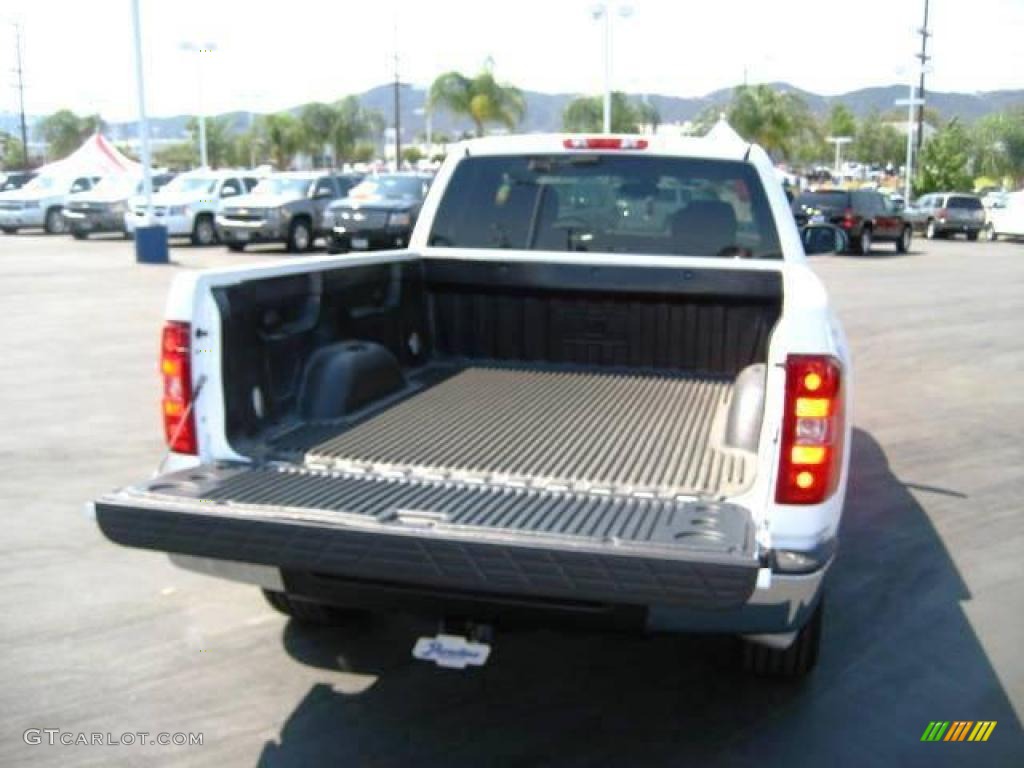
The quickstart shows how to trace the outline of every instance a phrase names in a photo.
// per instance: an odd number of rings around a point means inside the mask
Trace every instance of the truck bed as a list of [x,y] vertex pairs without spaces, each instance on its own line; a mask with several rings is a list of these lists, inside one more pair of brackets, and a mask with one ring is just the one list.
[[403,394],[344,420],[294,425],[268,439],[269,458],[309,466],[396,476],[406,475],[468,483],[662,497],[730,495],[744,488],[753,477],[756,454],[722,446],[721,434],[732,391],[731,378],[666,372],[584,369],[561,366],[473,362],[469,365],[447,364],[432,365],[414,375]]

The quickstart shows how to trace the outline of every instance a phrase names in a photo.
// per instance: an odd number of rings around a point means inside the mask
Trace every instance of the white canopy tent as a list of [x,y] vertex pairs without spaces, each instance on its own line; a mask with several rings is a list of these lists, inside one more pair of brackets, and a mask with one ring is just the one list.
[[64,159],[42,166],[38,171],[39,175],[56,176],[79,175],[110,176],[124,175],[141,176],[142,168],[140,164],[132,161],[111,144],[101,134],[97,133],[90,137],[74,152]]

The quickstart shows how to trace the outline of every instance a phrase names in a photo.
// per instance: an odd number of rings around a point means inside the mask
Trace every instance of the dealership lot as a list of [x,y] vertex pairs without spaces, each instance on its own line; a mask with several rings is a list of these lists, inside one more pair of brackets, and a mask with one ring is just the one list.
[[[869,257],[827,257],[814,261],[840,309],[854,351],[857,381],[851,482],[821,664],[807,684],[783,687],[746,678],[731,663],[732,643],[716,637],[658,638],[520,631],[498,636],[490,666],[468,674],[442,671],[410,659],[411,644],[426,627],[413,621],[373,619],[344,630],[302,630],[269,609],[256,590],[178,571],[160,555],[116,548],[80,513],[84,502],[115,486],[148,476],[162,456],[155,365],[164,296],[171,277],[181,269],[281,257],[273,248],[242,254],[174,246],[171,267],[136,266],[130,242],[22,235],[0,239],[3,428],[0,432],[0,497],[7,515],[0,578],[3,595],[0,711],[5,724],[0,763],[65,764],[106,765],[144,761],[161,765],[425,764],[618,765],[640,764],[830,762],[858,764],[1019,764],[1024,748],[1018,712],[1024,704],[1024,663],[1020,655],[1024,530],[1019,492],[1024,476],[1024,352],[1020,339],[1024,309],[1024,244],[917,241],[906,256],[883,244]],[[27,728],[57,728],[72,732],[202,732],[203,746],[37,746],[24,744]],[[998,721],[986,744],[921,744],[920,735],[933,720]]]

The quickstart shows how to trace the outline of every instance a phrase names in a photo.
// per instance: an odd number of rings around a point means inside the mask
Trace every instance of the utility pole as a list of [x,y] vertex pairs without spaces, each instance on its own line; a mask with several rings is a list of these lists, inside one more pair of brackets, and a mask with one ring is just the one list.
[[29,161],[26,120],[24,102],[24,90],[22,56],[21,41],[21,26],[19,22],[14,22],[15,33],[16,37],[16,55],[17,65],[16,72],[18,79],[19,100],[20,114],[20,125],[22,145],[23,170],[28,170],[29,165]]
[[925,0],[924,7],[924,18],[923,25],[918,31],[921,37],[921,52],[916,56],[920,61],[920,78],[918,92],[918,97],[921,101],[917,110],[916,150],[920,151],[923,135],[923,126],[925,91],[925,78],[927,63],[931,58],[927,53],[927,42],[931,34],[928,29],[929,7],[929,0]]

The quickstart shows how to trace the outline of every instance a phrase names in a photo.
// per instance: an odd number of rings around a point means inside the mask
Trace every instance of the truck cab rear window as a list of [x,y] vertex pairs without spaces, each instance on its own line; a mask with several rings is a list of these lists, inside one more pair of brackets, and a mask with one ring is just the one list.
[[459,162],[441,200],[428,241],[431,246],[442,247],[593,252],[720,257],[781,258],[779,242],[765,193],[754,167],[744,162],[632,155],[576,154],[543,156],[484,156],[467,158]]

